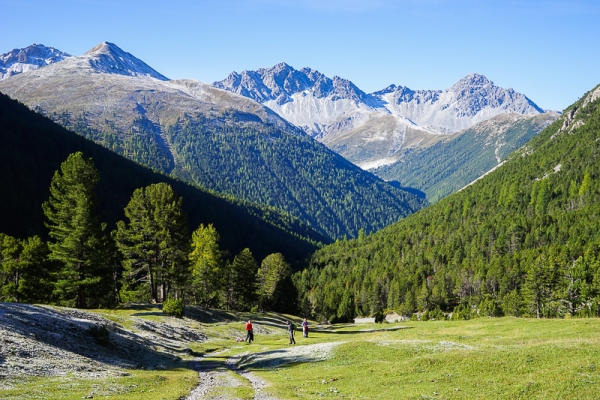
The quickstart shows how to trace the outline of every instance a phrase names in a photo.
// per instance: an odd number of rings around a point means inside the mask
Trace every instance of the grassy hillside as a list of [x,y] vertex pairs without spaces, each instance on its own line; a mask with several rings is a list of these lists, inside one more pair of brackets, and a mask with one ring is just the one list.
[[21,238],[36,234],[44,237],[46,233],[41,204],[48,199],[50,182],[54,173],[69,154],[79,151],[92,158],[101,176],[98,188],[102,218],[112,230],[117,220],[125,218],[123,210],[135,189],[159,182],[166,182],[172,185],[179,196],[183,197],[183,207],[188,216],[190,228],[194,229],[201,223],[213,223],[221,236],[222,247],[235,254],[245,247],[250,247],[257,257],[262,257],[274,252],[281,252],[292,260],[300,260],[316,248],[317,242],[326,242],[326,238],[295,218],[274,209],[220,196],[150,170],[124,158],[78,135],[63,128],[4,95],[0,94],[0,194],[0,232]]
[[373,171],[376,175],[389,181],[399,181],[402,186],[415,188],[425,192],[428,200],[433,203],[460,189],[494,168],[513,151],[521,147],[556,119],[557,115],[549,113],[534,116],[508,115],[501,115],[476,125],[446,140],[440,141],[429,147],[421,148],[406,153],[399,162],[381,167]]
[[460,192],[456,193],[394,225],[369,236],[350,241],[339,241],[314,253],[310,268],[296,276],[302,303],[308,312],[330,318],[349,318],[355,315],[369,315],[388,308],[409,315],[418,311],[455,311],[455,316],[468,319],[474,315],[531,315],[536,316],[599,315],[600,307],[600,112],[598,88],[566,110],[562,116],[523,148],[512,154],[503,166]]

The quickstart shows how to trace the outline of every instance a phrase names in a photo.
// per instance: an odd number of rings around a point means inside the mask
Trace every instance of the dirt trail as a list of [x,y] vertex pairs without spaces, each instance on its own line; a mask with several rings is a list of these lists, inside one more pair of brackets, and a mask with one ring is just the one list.
[[[254,391],[254,400],[277,400],[272,395],[268,394],[268,383],[248,370],[255,367],[268,368],[274,368],[285,364],[321,361],[331,357],[334,347],[345,342],[332,342],[307,345],[296,346],[258,353],[243,353],[226,359],[225,365],[207,362],[201,357],[195,360],[193,366],[199,373],[200,384],[185,400],[216,399],[223,398],[219,396],[212,397],[208,394],[218,387],[237,387],[241,385],[239,380],[233,379],[228,371],[232,371],[245,380],[249,381]],[[226,350],[216,353],[206,354],[207,358],[218,355]]]
[[199,374],[199,384],[184,400],[216,399],[223,398],[223,396],[208,396],[218,387],[230,387],[230,388],[242,386],[240,380],[234,378],[228,371],[232,371],[245,380],[249,381],[254,391],[254,400],[276,400],[276,398],[269,395],[263,391],[267,383],[249,371],[242,369],[237,365],[239,361],[245,354],[235,356],[227,359],[224,366],[221,364],[204,361],[202,358],[213,357],[228,350],[226,350],[214,353],[210,353],[202,357],[196,359],[192,364],[193,368],[197,370]]

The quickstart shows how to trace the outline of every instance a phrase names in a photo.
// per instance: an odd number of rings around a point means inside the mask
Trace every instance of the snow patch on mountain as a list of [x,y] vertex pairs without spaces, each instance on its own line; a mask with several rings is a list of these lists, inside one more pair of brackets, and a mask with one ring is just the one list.
[[14,49],[9,52],[0,55],[0,80],[2,80],[21,73],[47,66],[53,63],[59,62],[67,58],[72,57],[70,54],[60,51],[52,47],[47,47],[41,44],[34,44],[24,48],[18,49]]

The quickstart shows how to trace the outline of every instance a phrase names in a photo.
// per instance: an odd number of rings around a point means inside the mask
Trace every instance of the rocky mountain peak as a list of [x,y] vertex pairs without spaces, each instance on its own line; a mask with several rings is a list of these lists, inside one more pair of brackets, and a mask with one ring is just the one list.
[[153,69],[144,62],[140,60],[131,54],[123,50],[113,43],[103,42],[94,47],[84,54],[82,57],[88,59],[90,65],[96,72],[122,75],[143,77],[145,76],[165,81],[170,80]]
[[7,53],[0,55],[0,80],[24,72],[40,68],[63,60],[72,56],[69,54],[56,49],[52,47],[48,47],[41,44],[33,44],[25,48],[14,49]]
[[454,84],[452,88],[461,88],[466,86],[473,87],[483,87],[485,86],[494,87],[494,83],[482,74],[472,73],[461,79],[455,84]]

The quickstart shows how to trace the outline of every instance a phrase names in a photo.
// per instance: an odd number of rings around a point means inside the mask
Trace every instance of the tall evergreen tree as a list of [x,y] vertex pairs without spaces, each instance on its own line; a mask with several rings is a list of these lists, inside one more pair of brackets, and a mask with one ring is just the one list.
[[128,224],[122,221],[118,221],[115,236],[117,245],[123,256],[123,272],[125,284],[121,292],[123,301],[149,300],[156,303],[164,301],[170,293],[170,297],[177,297],[181,295],[181,289],[188,273],[188,260],[189,248],[187,222],[181,208],[182,199],[176,195],[171,186],[165,183],[159,183],[135,190],[130,201],[125,208],[125,215],[130,220]]
[[224,269],[221,252],[218,245],[219,237],[218,233],[212,224],[205,226],[202,223],[192,234],[191,252],[189,256],[192,276],[191,293],[196,302],[202,305],[215,307],[219,305],[223,284],[223,279]]
[[48,245],[50,251],[49,258],[61,264],[55,277],[54,288],[59,304],[81,308],[93,307],[110,304],[114,293],[111,289],[112,275],[110,264],[105,263],[108,238],[105,234],[105,224],[101,223],[97,215],[94,188],[99,180],[99,175],[91,159],[85,159],[81,152],[72,154],[61,165],[60,172],[56,171],[51,182],[49,199],[42,205],[44,213],[49,222],[45,223],[53,240]]
[[256,301],[256,278],[258,266],[250,250],[247,247],[235,256],[233,262],[228,265],[226,277],[226,307],[230,309],[246,311],[244,310],[250,310]]
[[2,280],[1,295],[0,299],[3,301],[19,301],[17,291],[20,275],[20,266],[19,259],[22,248],[21,244],[18,239],[8,235],[0,234],[0,272]]
[[34,236],[21,241],[22,249],[19,260],[21,273],[17,292],[19,296],[19,301],[31,303],[47,303],[51,302],[52,287],[51,274],[51,264],[48,260],[48,245],[37,236]]
[[292,272],[290,266],[286,261],[284,257],[281,253],[275,253],[268,256],[263,260],[257,273],[258,287],[257,295],[259,302],[259,307],[264,309],[269,308],[277,295],[277,291],[280,290],[284,279],[288,278]]

